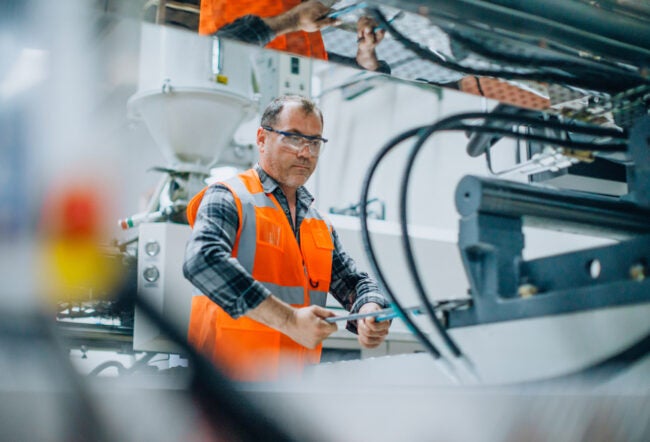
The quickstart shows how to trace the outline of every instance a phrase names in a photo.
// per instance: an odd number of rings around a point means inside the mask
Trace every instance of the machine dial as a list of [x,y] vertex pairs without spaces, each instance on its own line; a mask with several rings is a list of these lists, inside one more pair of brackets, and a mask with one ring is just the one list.
[[150,282],[154,282],[158,280],[160,275],[160,273],[157,267],[155,266],[150,266],[146,268],[145,268],[143,272],[143,276],[146,281]]

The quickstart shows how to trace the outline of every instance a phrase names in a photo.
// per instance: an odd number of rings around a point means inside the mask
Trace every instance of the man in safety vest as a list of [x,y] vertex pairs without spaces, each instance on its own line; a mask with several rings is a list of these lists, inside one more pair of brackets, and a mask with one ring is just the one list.
[[386,31],[378,29],[375,20],[363,15],[357,22],[357,55],[353,58],[327,53],[320,31],[324,27],[339,24],[338,19],[327,17],[330,9],[327,5],[335,2],[323,0],[319,1],[313,0],[306,1],[294,0],[269,1],[201,0],[199,33],[203,35],[216,35],[223,37],[310,57],[338,62],[381,73],[390,73],[390,68],[386,62],[377,58],[375,48],[383,39]]
[[[194,229],[187,246],[183,270],[186,278],[203,294],[193,297],[188,339],[234,379],[248,381],[273,380],[286,371],[299,372],[308,364],[319,363],[323,340],[338,328],[324,319],[336,315],[324,307],[328,291],[351,313],[364,313],[380,310],[388,305],[374,281],[365,273],[358,271],[352,259],[345,253],[331,224],[313,206],[313,197],[303,186],[313,172],[326,140],[322,138],[323,120],[321,112],[312,101],[300,96],[288,95],[274,99],[264,111],[256,139],[259,150],[259,163],[253,168],[225,181],[207,187],[192,199],[187,210],[188,220]],[[358,334],[359,343],[366,348],[374,348],[382,343],[389,331],[390,321],[376,322],[373,317],[348,322],[347,329]]]

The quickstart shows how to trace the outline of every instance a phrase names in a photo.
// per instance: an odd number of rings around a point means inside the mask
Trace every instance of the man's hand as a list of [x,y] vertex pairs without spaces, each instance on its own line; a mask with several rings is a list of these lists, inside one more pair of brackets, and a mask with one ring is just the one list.
[[332,333],[337,330],[337,324],[325,322],[324,318],[335,316],[335,313],[320,306],[313,306],[298,308],[292,306],[274,296],[271,295],[257,306],[246,313],[248,317],[277,330],[285,334],[298,343],[308,348],[313,349]]
[[315,0],[308,0],[310,1],[302,2],[290,10],[284,13],[274,17],[262,18],[277,36],[290,32],[300,31],[311,32],[315,32],[327,26],[333,26],[340,22],[336,19],[325,16],[330,12],[330,8]]
[[379,66],[379,61],[376,55],[375,48],[383,39],[385,35],[385,30],[381,29],[375,31],[374,29],[379,25],[373,18],[366,16],[362,16],[357,23],[357,35],[358,47],[356,59],[357,63],[365,69],[375,71]]
[[335,313],[322,307],[313,305],[313,306],[294,309],[292,317],[288,322],[285,333],[295,341],[300,344],[308,348],[313,349],[331,334],[337,330],[337,325],[334,323],[327,323],[324,319],[330,317],[335,316]]
[[[384,340],[388,333],[391,323],[387,320],[376,322],[374,316],[357,320],[358,341],[363,348],[374,348],[380,345]],[[375,303],[370,302],[365,304],[360,308],[359,313],[367,313],[382,310],[381,306]]]

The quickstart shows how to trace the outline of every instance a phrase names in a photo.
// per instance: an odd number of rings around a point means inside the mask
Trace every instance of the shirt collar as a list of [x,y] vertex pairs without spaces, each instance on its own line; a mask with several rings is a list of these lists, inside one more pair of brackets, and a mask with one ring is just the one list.
[[[254,168],[258,174],[264,191],[266,193],[273,193],[277,190],[281,190],[277,181],[269,175],[263,170],[259,164],[256,164]],[[314,198],[308,190],[304,186],[300,186],[297,190],[297,200],[306,206],[310,206],[314,200]]]

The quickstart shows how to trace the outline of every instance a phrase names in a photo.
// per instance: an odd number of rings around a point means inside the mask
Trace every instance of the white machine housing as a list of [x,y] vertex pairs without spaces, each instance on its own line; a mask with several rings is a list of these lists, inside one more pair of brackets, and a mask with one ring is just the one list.
[[[129,100],[127,105],[130,119],[142,120],[167,161],[166,168],[178,172],[188,172],[187,188],[183,193],[189,198],[202,188],[211,168],[233,154],[227,147],[238,147],[233,138],[237,129],[276,96],[287,93],[311,95],[311,59],[273,51],[264,51],[259,48],[231,41],[199,35],[179,29],[143,23],[141,33],[141,49],[138,91]],[[171,177],[165,177],[150,202],[148,211],[139,215],[138,276],[138,293],[152,304],[181,331],[187,332],[193,287],[183,276],[182,269],[185,245],[190,235],[190,226],[163,222],[151,222],[158,218],[148,218],[153,211],[186,203],[183,196],[178,202],[167,195]],[[180,350],[136,308],[134,323],[133,350],[176,353]]]
[[[171,223],[144,223],[139,226],[138,260],[137,269],[137,284],[138,294],[156,308],[159,313],[172,322],[179,332],[186,333],[188,329],[193,287],[183,276],[182,268],[185,246],[190,234],[190,226]],[[151,322],[140,310],[136,308],[134,320],[133,349],[139,351],[179,353],[180,349]]]
[[308,58],[276,51],[266,50],[259,52],[253,59],[257,79],[259,84],[260,100],[260,108],[263,109],[275,97],[286,94],[297,94],[305,96],[311,96],[312,86],[312,59]]
[[142,120],[171,167],[180,170],[192,171],[192,165],[200,171],[205,171],[218,160],[220,154],[231,142],[236,129],[245,121],[249,120],[257,111],[257,97],[253,90],[253,70],[250,56],[258,49],[235,42],[202,36],[179,29],[143,23],[141,35],[141,49],[138,92],[129,99],[127,106],[130,118]]

